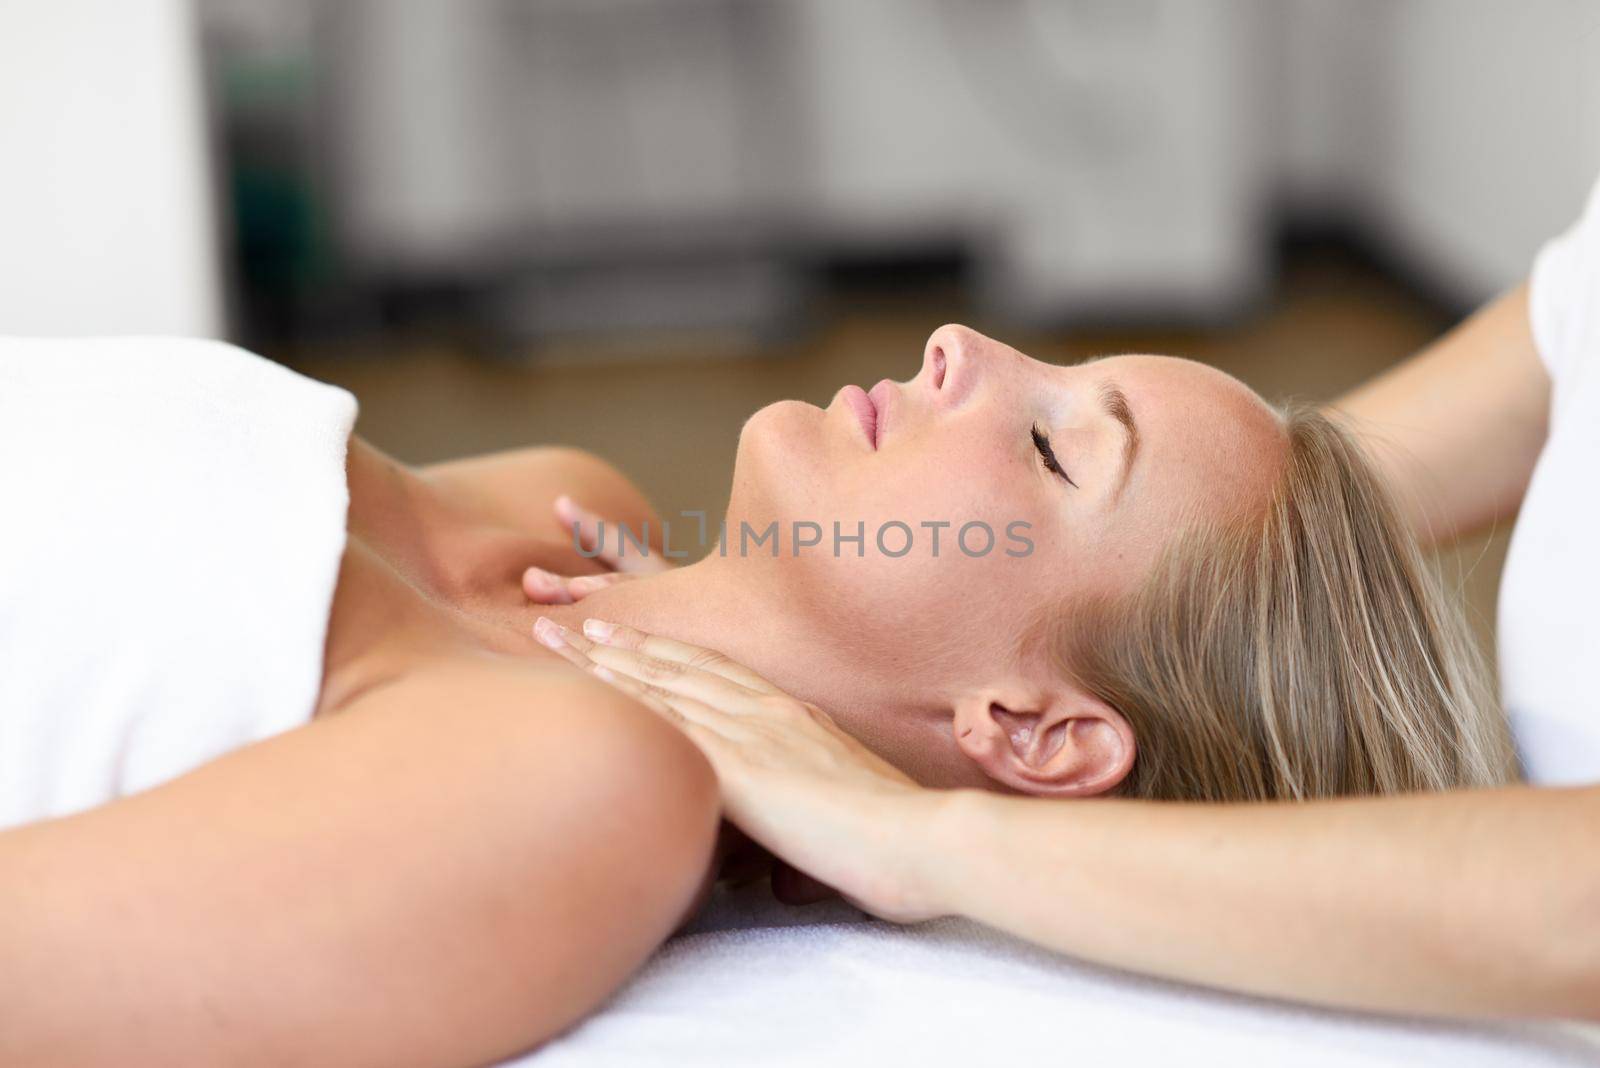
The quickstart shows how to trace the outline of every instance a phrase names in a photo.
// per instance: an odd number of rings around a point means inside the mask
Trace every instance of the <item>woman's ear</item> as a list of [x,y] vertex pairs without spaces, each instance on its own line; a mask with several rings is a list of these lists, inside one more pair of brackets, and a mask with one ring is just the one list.
[[1119,712],[1093,696],[1074,689],[1038,692],[990,689],[962,697],[955,703],[953,728],[958,747],[992,779],[1025,793],[1048,797],[1083,797],[1106,793],[1121,783],[1133,766],[1137,748],[1132,729]]

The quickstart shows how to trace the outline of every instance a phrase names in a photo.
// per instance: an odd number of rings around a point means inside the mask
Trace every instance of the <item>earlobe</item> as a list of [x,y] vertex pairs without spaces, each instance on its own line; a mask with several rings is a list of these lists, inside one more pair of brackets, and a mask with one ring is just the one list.
[[1137,749],[1131,728],[1120,714],[1097,698],[1078,692],[1031,694],[990,690],[957,701],[953,725],[957,746],[992,778],[1023,793],[1054,797],[1093,796],[1115,788],[1132,768]]

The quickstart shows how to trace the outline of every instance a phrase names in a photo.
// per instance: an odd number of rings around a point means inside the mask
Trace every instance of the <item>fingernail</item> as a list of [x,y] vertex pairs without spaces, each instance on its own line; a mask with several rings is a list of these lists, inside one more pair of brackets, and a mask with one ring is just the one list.
[[576,507],[570,496],[562,495],[555,499],[554,506],[559,515],[565,520],[570,522],[574,520],[576,515]]
[[593,670],[594,675],[604,681],[611,682],[616,681],[616,676],[611,670],[603,666],[596,666]]
[[532,584],[542,588],[548,588],[552,583],[554,576],[549,572],[537,567],[530,567],[524,572],[523,580],[525,584]]
[[539,641],[552,648],[559,647],[564,643],[560,632],[562,628],[552,620],[547,617],[541,617],[536,620],[533,628],[534,634]]
[[585,635],[594,640],[604,642],[609,641],[615,630],[614,624],[596,619],[592,618],[584,620],[583,631]]

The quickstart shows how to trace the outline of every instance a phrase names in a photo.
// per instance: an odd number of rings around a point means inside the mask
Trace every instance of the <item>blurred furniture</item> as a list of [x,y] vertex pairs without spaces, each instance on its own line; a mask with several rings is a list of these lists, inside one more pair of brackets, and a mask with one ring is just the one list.
[[[579,334],[729,329],[770,334],[804,320],[831,265],[939,261],[959,263],[981,319],[1000,328],[1159,320],[1204,323],[1235,315],[1267,295],[1285,222],[1353,239],[1453,307],[1468,307],[1521,276],[1538,244],[1572,217],[1600,159],[1600,67],[1588,61],[1600,11],[1581,0],[886,0],[281,0],[201,0],[213,23],[226,22],[229,158],[282,195],[240,213],[241,252],[293,319],[337,289],[380,321],[396,305],[441,307],[446,321],[486,324],[512,340]],[[241,60],[300,71],[274,106],[236,92]]]
[[528,330],[755,321],[782,313],[804,296],[802,266],[818,258],[955,248],[973,257],[980,295],[994,312],[1049,319],[1085,307],[1131,313],[1153,305],[1196,315],[1234,306],[1260,289],[1267,253],[1259,237],[1261,162],[1249,145],[1259,91],[1251,65],[1253,5],[1232,0],[1155,0],[1068,4],[1007,0],[548,0],[541,2],[365,0],[334,5],[336,151],[343,236],[358,265],[417,276],[496,270],[521,273],[502,307],[521,309]]

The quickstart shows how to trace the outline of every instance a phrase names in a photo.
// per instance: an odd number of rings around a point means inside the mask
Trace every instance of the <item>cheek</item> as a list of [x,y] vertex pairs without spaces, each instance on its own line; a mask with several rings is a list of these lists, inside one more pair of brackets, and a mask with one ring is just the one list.
[[[1015,448],[1008,449],[995,433],[960,433],[942,430],[853,468],[841,477],[834,516],[863,524],[866,536],[865,559],[845,560],[866,574],[857,584],[882,590],[900,603],[932,611],[958,604],[976,590],[1001,588],[1027,562],[1006,552],[1027,552],[1026,539],[1055,517],[1043,512],[1031,471]],[[909,544],[909,551],[898,557],[891,556]]]
[[[760,525],[776,518],[784,532],[779,574],[790,606],[848,637],[855,649],[907,669],[946,677],[987,669],[1012,653],[1031,620],[1071,589],[1086,553],[1068,544],[1061,502],[1049,502],[1025,453],[991,427],[948,425],[879,453],[849,450],[818,431],[807,412],[774,405],[751,418],[742,437],[729,530],[741,519]],[[791,556],[789,524],[799,519],[821,527],[821,543]],[[834,521],[846,537],[861,533],[863,541],[834,540]]]
[[815,611],[846,626],[856,646],[896,665],[948,678],[989,670],[1014,652],[1026,629],[1061,583],[1059,545],[1047,547],[1039,536],[1060,518],[1040,513],[1037,503],[997,482],[992,466],[971,450],[932,455],[915,469],[880,478],[873,493],[850,493],[851,502],[837,513],[851,535],[861,526],[865,544],[846,543],[835,556],[828,528],[826,552],[793,561],[797,599],[807,599]]
[[1026,559],[1006,556],[1003,533],[992,553],[979,557],[966,556],[953,546],[951,532],[943,532],[938,558],[928,552],[929,532],[917,529],[917,547],[904,557],[891,558],[878,554],[869,528],[866,554],[856,557],[853,547],[838,557],[827,555],[784,561],[784,569],[792,583],[787,602],[848,642],[855,654],[916,678],[919,685],[970,679],[991,673],[1012,656],[1038,609],[1039,590]]
[[1018,451],[993,433],[942,432],[926,434],[849,471],[842,488],[860,516],[881,521],[898,520],[914,526],[924,521],[949,521],[953,529],[970,521],[983,521],[1001,531],[1009,520],[1034,518],[1023,513],[1024,505],[1036,504],[1028,497],[1030,471]]

